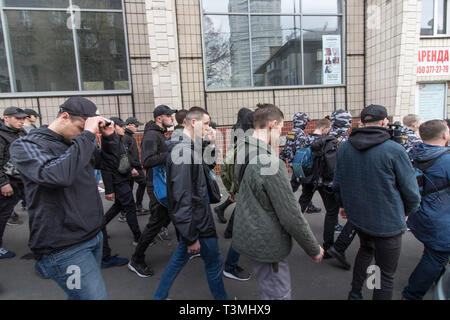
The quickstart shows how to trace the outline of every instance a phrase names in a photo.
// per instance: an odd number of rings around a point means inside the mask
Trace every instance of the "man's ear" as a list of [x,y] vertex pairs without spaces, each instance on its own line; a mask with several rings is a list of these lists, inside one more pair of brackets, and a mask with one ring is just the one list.
[[268,129],[273,129],[278,125],[278,121],[277,120],[274,120],[270,121],[268,125]]

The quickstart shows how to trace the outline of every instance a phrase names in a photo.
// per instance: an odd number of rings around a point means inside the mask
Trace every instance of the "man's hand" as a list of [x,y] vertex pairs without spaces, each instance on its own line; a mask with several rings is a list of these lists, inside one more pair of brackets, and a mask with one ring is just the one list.
[[96,134],[99,129],[99,125],[101,121],[103,121],[101,117],[91,117],[86,119],[84,127],[84,130],[89,131],[94,134]]
[[347,219],[347,216],[344,208],[340,208],[340,211],[339,212],[341,216],[343,219]]
[[115,195],[116,194],[113,193],[105,195],[106,200],[110,201],[114,201]]
[[319,255],[315,256],[316,257],[312,257],[313,262],[317,263],[321,262],[322,258],[323,259],[324,254],[324,250],[320,245],[320,251]]
[[196,254],[200,253],[200,243],[198,239],[195,243],[190,246],[188,246],[188,254]]
[[135,169],[133,168],[131,172],[132,176],[135,177],[139,176],[139,172]]
[[215,129],[210,128],[207,133],[205,139],[206,140],[210,142],[211,143],[215,143],[217,134]]
[[5,185],[1,187],[1,192],[2,196],[6,197],[10,197],[13,196],[14,192],[14,191],[11,185],[9,184]]
[[102,118],[100,118],[100,122],[99,125],[100,131],[103,136],[108,136],[112,135],[115,131],[114,124],[114,122],[110,120],[111,124],[108,126],[106,126],[106,123],[104,119]]

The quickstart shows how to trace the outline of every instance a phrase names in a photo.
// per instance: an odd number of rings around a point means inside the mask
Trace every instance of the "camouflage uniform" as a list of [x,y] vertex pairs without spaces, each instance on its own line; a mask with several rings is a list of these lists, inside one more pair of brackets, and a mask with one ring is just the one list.
[[340,142],[344,142],[348,140],[348,130],[351,128],[352,116],[349,111],[341,110],[337,110],[332,113],[331,118],[332,123],[332,127],[330,131],[330,135],[335,136],[337,139],[342,138]]
[[422,143],[422,141],[417,135],[416,136],[412,130],[406,127],[402,127],[401,131],[402,135],[402,145],[406,150],[408,154],[415,146]]
[[286,138],[286,142],[285,146],[283,150],[280,154],[280,159],[284,161],[288,161],[289,166],[291,166],[295,156],[296,150],[304,146],[306,138],[306,135],[304,131],[307,125],[310,120],[305,113],[300,112],[295,114],[293,120],[294,126],[292,130],[287,134]]

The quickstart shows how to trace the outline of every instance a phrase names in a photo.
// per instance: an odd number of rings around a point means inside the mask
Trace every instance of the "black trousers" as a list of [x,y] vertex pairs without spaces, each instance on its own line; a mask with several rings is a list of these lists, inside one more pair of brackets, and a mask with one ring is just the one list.
[[334,248],[339,252],[343,254],[346,250],[351,244],[353,240],[356,235],[356,231],[353,226],[348,220],[340,234],[334,243]]
[[136,193],[136,200],[135,202],[137,207],[143,206],[142,205],[143,199],[145,194],[146,186],[146,179],[145,175],[142,170],[138,170],[139,174],[140,175],[132,178],[134,179],[130,180],[131,189],[133,190],[134,185],[135,181],[138,185],[138,187]]
[[114,185],[115,201],[113,205],[106,213],[104,222],[105,226],[121,212],[123,212],[126,216],[128,225],[133,234],[134,241],[138,241],[141,236],[141,233],[136,214],[136,205],[134,201],[133,194],[132,190],[129,181]]
[[324,241],[323,245],[324,251],[330,247],[334,244],[335,227],[338,223],[339,206],[334,196],[334,192],[331,188],[323,186],[319,186],[318,189],[326,210],[326,216],[325,214],[323,237]]
[[150,216],[147,224],[140,238],[132,258],[134,262],[139,263],[145,263],[145,252],[149,246],[163,227],[167,227],[171,221],[168,213],[168,209],[159,203],[153,193],[153,187],[149,193],[150,201]]
[[367,271],[372,262],[373,258],[375,258],[375,265],[379,267],[380,271],[380,289],[374,289],[373,294],[373,300],[391,300],[392,298],[394,285],[394,276],[397,268],[401,250],[402,240],[402,234],[390,237],[378,237],[372,236],[359,230],[357,230],[361,245],[356,258],[353,273],[352,290],[360,292],[368,275]]
[[3,236],[8,220],[11,216],[17,203],[22,199],[24,199],[24,189],[23,184],[20,183],[16,184],[11,184],[13,189],[14,193],[11,197],[4,197],[0,192],[0,249],[3,245],[2,240]]
[[[310,204],[312,200],[315,190],[314,191],[314,186],[313,184],[309,184],[306,183],[302,184],[302,193],[299,199],[299,202],[301,209],[302,212],[305,212],[307,208]],[[292,184],[292,179],[291,181],[291,186]]]

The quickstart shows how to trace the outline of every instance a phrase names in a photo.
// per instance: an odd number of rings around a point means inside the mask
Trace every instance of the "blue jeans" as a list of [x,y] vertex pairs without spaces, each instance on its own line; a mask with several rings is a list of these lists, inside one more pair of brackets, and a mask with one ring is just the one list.
[[226,272],[229,272],[235,269],[238,263],[240,256],[240,254],[233,249],[231,244],[228,252],[227,257],[225,264],[224,269]]
[[37,263],[42,269],[44,274],[53,280],[66,292],[68,300],[107,300],[107,294],[105,284],[101,272],[101,267],[103,236],[101,232],[92,239],[59,251],[44,255]]
[[[223,262],[222,255],[219,248],[217,238],[200,238],[200,253],[204,261],[205,265],[206,274],[210,290],[215,300],[228,300],[222,278],[222,264]],[[190,255],[188,254],[186,245],[180,237],[179,245],[170,260],[162,276],[161,280],[153,298],[155,300],[163,300],[167,299],[171,287],[176,278],[185,265],[189,260]]]
[[102,178],[101,174],[101,170],[95,170],[94,172],[96,180],[97,185],[98,185],[100,184],[101,176]]
[[431,249],[425,246],[423,255],[419,263],[409,278],[408,285],[403,291],[403,297],[408,300],[422,300],[429,289],[442,273],[444,268],[450,257],[450,252],[439,252]]

